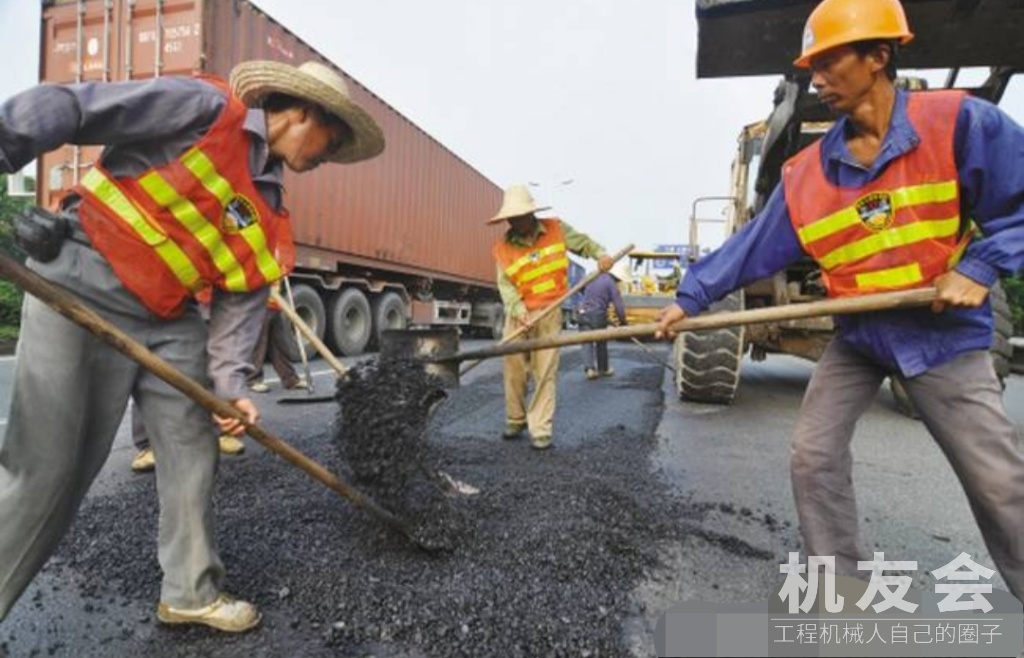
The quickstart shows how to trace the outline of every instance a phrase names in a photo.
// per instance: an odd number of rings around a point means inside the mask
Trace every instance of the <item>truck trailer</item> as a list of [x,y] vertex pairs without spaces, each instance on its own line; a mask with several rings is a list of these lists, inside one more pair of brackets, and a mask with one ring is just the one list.
[[[355,100],[380,124],[386,139],[385,152],[372,160],[342,167],[326,165],[300,177],[285,171],[286,206],[290,212],[296,246],[296,267],[290,278],[296,311],[335,352],[354,356],[375,345],[382,331],[414,325],[449,325],[500,337],[504,314],[496,287],[491,248],[501,229],[484,223],[501,204],[502,189],[248,0],[188,0],[171,4],[160,0],[43,0],[39,80],[51,83],[136,80],[165,75],[212,74],[226,79],[233,66],[243,60],[268,59],[295,65],[314,59],[335,69],[346,81]],[[67,145],[45,155],[37,163],[37,203],[50,208],[77,183],[100,155],[100,147]]]

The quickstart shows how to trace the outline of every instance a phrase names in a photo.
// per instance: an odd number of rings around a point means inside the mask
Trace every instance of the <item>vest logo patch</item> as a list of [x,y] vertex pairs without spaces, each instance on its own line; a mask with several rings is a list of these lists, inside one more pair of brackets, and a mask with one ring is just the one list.
[[879,232],[891,226],[893,219],[893,209],[891,197],[886,191],[867,195],[858,200],[855,205],[856,212],[866,228],[874,232]]
[[225,206],[222,221],[222,227],[225,232],[232,233],[236,233],[260,221],[259,214],[254,204],[246,197],[242,195],[237,195]]

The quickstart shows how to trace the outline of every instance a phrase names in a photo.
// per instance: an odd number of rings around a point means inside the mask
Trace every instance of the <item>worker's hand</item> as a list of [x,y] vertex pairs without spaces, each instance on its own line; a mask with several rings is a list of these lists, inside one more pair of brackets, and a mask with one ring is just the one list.
[[517,315],[513,316],[512,320],[514,325],[516,329],[519,329],[529,325],[530,319],[530,315],[528,312],[524,312]]
[[[226,418],[213,413],[214,420],[222,434],[229,434],[233,436],[240,436],[244,434],[246,425],[236,418]],[[233,406],[242,413],[248,424],[253,424],[259,419],[260,415],[258,409],[251,399],[245,398],[241,398],[233,401]]]
[[664,339],[671,340],[675,338],[676,332],[670,330],[669,327],[676,322],[685,318],[687,313],[677,304],[674,303],[665,307],[659,311],[658,320],[658,327],[655,333],[656,339]]
[[932,304],[932,311],[940,314],[947,306],[960,307],[977,307],[983,304],[989,292],[989,288],[954,270],[939,276],[935,281],[935,286],[937,290],[937,297]]
[[614,260],[608,255],[604,255],[599,257],[597,262],[599,270],[603,272],[607,272],[611,269],[614,264]]

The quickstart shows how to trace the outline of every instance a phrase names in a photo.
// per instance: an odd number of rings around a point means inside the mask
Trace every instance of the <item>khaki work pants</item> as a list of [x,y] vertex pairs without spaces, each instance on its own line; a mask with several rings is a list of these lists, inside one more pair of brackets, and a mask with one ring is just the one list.
[[[526,424],[531,437],[551,436],[556,403],[557,372],[559,365],[559,349],[548,349],[527,353],[515,354],[504,356],[503,369],[507,424]],[[562,317],[560,312],[553,312],[523,335],[521,339],[534,339],[557,335],[561,331]],[[535,383],[535,391],[528,407],[526,402],[529,377],[531,373]],[[511,319],[507,318],[504,330],[508,336],[518,328]]]
[[[975,350],[918,376],[904,380],[906,389],[928,429],[956,472],[992,558],[1014,597],[1024,599],[1024,458],[1017,447],[1018,434],[1003,407],[1001,390],[989,353]],[[830,343],[814,372],[803,401],[792,447],[791,466],[792,485],[807,555],[836,556],[836,573],[857,576],[857,561],[866,559],[858,545],[858,518],[852,479],[852,456],[850,445],[856,422],[872,401],[888,373],[838,338]]]

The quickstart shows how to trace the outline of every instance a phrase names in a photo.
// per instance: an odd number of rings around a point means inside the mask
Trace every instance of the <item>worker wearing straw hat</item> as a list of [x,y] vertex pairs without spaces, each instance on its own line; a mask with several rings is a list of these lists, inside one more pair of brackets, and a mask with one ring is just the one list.
[[1024,130],[998,108],[955,89],[912,93],[897,89],[895,60],[901,47],[914,38],[899,0],[823,0],[808,17],[796,66],[806,69],[818,99],[839,116],[823,137],[784,163],[781,182],[756,217],[718,249],[690,266],[677,291],[677,303],[663,310],[660,332],[669,335],[672,322],[700,312],[727,294],[810,257],[818,263],[829,296],[839,297],[933,286],[938,294],[931,308],[893,310],[837,317],[838,331],[819,360],[807,388],[792,442],[791,479],[806,554],[835,557],[835,572],[855,576],[866,556],[859,542],[851,444],[856,424],[886,377],[898,377],[962,485],[991,556],[1014,596],[1024,599],[1024,459],[1018,447],[1018,432],[1006,412],[989,350],[994,332],[989,292],[1001,276],[1024,268]]
[[[489,225],[507,221],[509,228],[491,250],[497,263],[497,281],[505,311],[505,332],[510,333],[527,324],[568,291],[568,251],[597,260],[601,271],[609,270],[614,263],[602,246],[559,219],[538,219],[535,213],[549,209],[537,206],[526,185],[513,185],[505,191],[502,205],[495,216],[488,220]],[[552,446],[559,353],[556,348],[505,356],[503,372],[506,404],[506,424],[502,435],[504,439],[515,439],[528,429],[533,449],[544,450]],[[523,335],[524,339],[542,338],[559,333],[562,323],[561,313],[555,312],[541,319]],[[527,407],[526,401],[528,382],[531,373],[535,383],[535,392]]]
[[[251,353],[262,324],[270,284],[289,273],[295,259],[290,225],[282,204],[284,167],[304,173],[326,162],[349,163],[373,157],[384,149],[384,137],[373,119],[353,101],[339,73],[313,61],[298,67],[256,60],[237,65],[229,82],[209,77],[167,77],[129,82],[37,86],[0,104],[0,173],[17,171],[34,158],[65,143],[106,145],[97,163],[63,199],[57,215],[36,209],[21,219],[29,268],[81,298],[94,310],[194,380],[211,381],[215,391],[253,423],[259,414],[245,387]],[[211,498],[218,451],[213,421],[203,407],[31,296],[26,301],[17,353],[12,405],[0,455],[0,620],[5,616],[63,537],[92,481],[107,458],[129,396],[135,398],[155,449],[160,515],[158,556],[164,575],[156,618],[167,624],[202,624],[228,632],[247,631],[261,620],[257,608],[223,593],[224,567],[217,553]],[[213,290],[209,330],[201,318],[195,294]],[[240,436],[245,427],[239,420],[216,418],[220,431]]]

